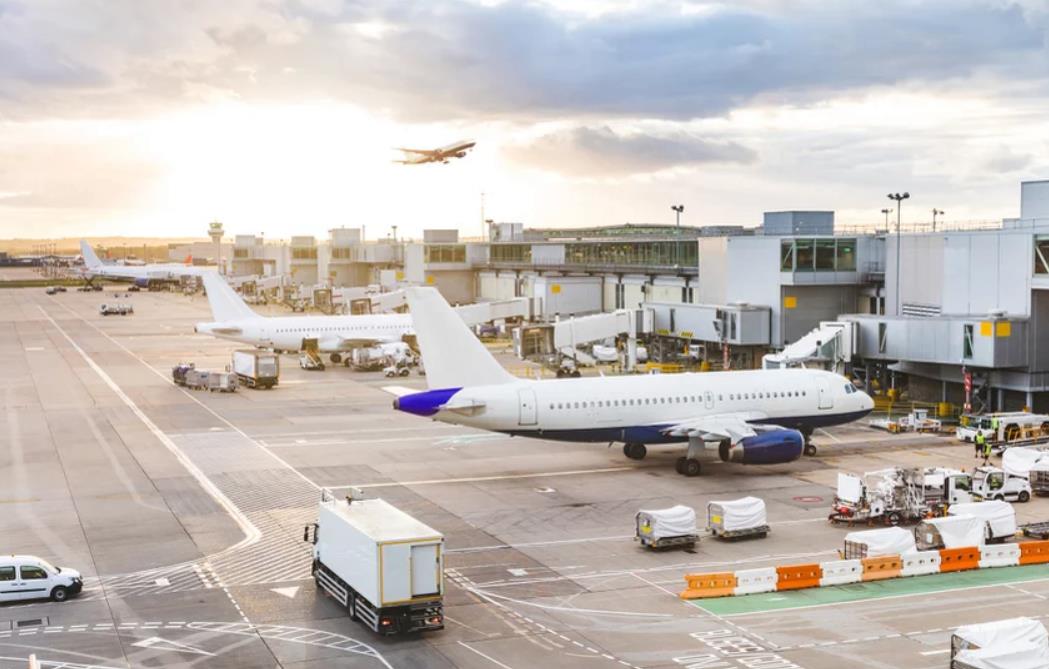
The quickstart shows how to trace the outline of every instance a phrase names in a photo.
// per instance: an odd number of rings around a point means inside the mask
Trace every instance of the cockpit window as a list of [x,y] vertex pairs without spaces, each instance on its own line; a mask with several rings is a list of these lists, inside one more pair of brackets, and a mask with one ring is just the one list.
[[855,387],[851,384],[846,384],[845,387],[845,391],[848,395],[855,392]]

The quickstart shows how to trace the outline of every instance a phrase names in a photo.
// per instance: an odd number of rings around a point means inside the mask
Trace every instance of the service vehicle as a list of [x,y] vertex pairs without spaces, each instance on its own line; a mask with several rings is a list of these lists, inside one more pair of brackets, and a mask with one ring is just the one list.
[[173,382],[177,385],[182,386],[186,386],[186,374],[190,371],[195,369],[195,363],[180,363],[172,368],[172,376]]
[[308,371],[324,371],[326,367],[323,361],[316,352],[304,351],[299,355],[299,365],[301,369]]
[[346,359],[346,364],[356,371],[377,371],[381,370],[387,366],[389,361],[387,354],[380,345],[371,347],[362,347],[353,349],[350,354]]
[[1016,513],[1011,504],[1003,501],[983,501],[981,502],[961,503],[952,505],[948,509],[948,514],[953,516],[962,515],[972,515],[982,520],[985,525],[985,538],[987,543],[1003,542],[1017,533]]
[[347,609],[349,616],[382,635],[443,629],[443,568],[444,538],[442,534],[381,499],[363,499],[357,494],[338,500],[330,490],[324,489],[319,504],[317,522],[305,528],[304,539],[314,545],[312,571],[316,584]]
[[206,389],[208,386],[210,372],[206,370],[202,370],[194,368],[185,372],[183,385],[189,389],[198,390]]
[[770,529],[767,523],[767,517],[765,503],[759,498],[749,496],[737,500],[721,501],[712,501],[707,504],[707,528],[713,536],[729,540],[750,537],[766,537]]
[[55,567],[45,560],[34,556],[24,555],[0,555],[0,603],[49,598],[54,601],[61,602],[80,593],[83,587],[83,579],[79,571],[65,567]]
[[[956,429],[956,438],[966,442],[972,442],[975,438],[977,431],[981,431],[991,441],[1001,445],[1006,445],[1010,442],[1040,437],[1049,435],[1049,415],[1024,412],[1003,412],[999,413],[962,415],[960,424]],[[993,420],[998,419],[998,431],[993,430]]]
[[391,378],[398,376],[405,377],[410,375],[410,367],[406,364],[396,364],[384,368],[383,371],[384,377]]
[[134,313],[133,307],[131,305],[124,303],[105,303],[99,306],[99,312],[102,316],[115,315],[129,315]]
[[140,292],[141,290],[140,286],[136,284],[132,284],[127,288],[128,292]]
[[677,546],[692,547],[699,539],[696,523],[696,513],[692,508],[682,505],[678,505],[665,509],[641,510],[635,514],[635,538],[644,547],[659,550]]
[[58,292],[57,287],[53,286],[50,286],[45,289],[45,293],[48,295],[54,295]]
[[904,522],[914,522],[926,517],[942,515],[945,506],[972,501],[972,475],[961,471],[945,468],[903,468],[897,467],[857,475],[839,472],[836,496],[829,519],[833,522],[870,523],[877,521],[894,526]]
[[869,426],[874,428],[883,429],[891,433],[917,432],[922,433],[939,433],[942,427],[942,421],[929,417],[927,408],[916,408],[907,415],[897,418],[877,418],[869,421]]
[[1033,487],[1027,478],[1011,474],[998,467],[988,466],[980,466],[974,470],[972,478],[972,493],[975,501],[994,500],[1017,501],[1023,503],[1029,502]]
[[1045,495],[1049,495],[1049,458],[1044,458],[1032,465],[1029,471],[1029,482],[1032,492],[1041,496]]
[[260,388],[269,389],[279,384],[280,357],[275,353],[268,351],[252,349],[235,350],[232,354],[232,370],[237,376],[239,381],[251,388]]

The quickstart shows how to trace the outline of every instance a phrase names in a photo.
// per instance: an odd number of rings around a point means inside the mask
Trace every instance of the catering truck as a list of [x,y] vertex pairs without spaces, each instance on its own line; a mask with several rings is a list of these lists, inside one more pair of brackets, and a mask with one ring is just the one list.
[[276,353],[260,350],[235,350],[232,355],[232,368],[239,381],[250,388],[264,388],[268,389],[278,384],[279,378],[279,357]]
[[349,615],[377,633],[388,635],[400,633],[443,629],[443,535],[381,499],[362,499],[354,496],[338,499],[328,490],[323,489],[316,523],[305,528],[304,539],[313,544],[313,576],[318,587],[322,588],[346,609]]

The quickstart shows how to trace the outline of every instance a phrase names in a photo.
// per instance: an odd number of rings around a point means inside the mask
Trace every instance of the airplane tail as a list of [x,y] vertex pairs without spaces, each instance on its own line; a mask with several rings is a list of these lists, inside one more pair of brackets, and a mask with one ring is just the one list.
[[415,332],[422,355],[428,386],[432,388],[453,388],[478,385],[492,385],[512,382],[516,379],[501,366],[434,287],[413,287],[406,290]]
[[223,322],[260,317],[243,300],[223,278],[214,272],[203,272],[202,279],[215,322]]
[[90,245],[86,240],[81,240],[80,245],[81,253],[84,259],[85,265],[89,270],[103,265],[102,261],[97,256]]

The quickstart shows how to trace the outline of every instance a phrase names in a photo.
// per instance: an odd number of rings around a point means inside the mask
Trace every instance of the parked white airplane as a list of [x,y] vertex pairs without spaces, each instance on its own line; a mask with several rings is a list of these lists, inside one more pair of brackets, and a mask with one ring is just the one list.
[[150,281],[176,281],[182,276],[200,276],[210,269],[189,264],[167,263],[134,265],[122,264],[105,264],[100,260],[86,240],[80,240],[80,247],[84,262],[83,275],[89,281],[97,277],[131,281],[143,287],[147,287]]
[[606,377],[556,380],[525,380],[510,375],[455,315],[443,298],[432,288],[408,288],[408,298],[430,390],[422,392],[394,386],[384,389],[398,396],[394,403],[394,409],[440,421],[514,435],[578,442],[623,442],[626,457],[641,459],[647,454],[646,444],[688,442],[687,454],[677,460],[677,472],[690,476],[698,475],[703,461],[719,460],[747,464],[773,464],[793,461],[806,452],[813,455],[816,449],[806,441],[814,428],[856,421],[873,410],[873,400],[841,376],[821,370],[788,369]]
[[316,340],[318,351],[330,354],[331,361],[336,364],[342,361],[342,353],[355,349],[402,341],[406,336],[414,333],[411,316],[404,314],[347,315],[329,316],[261,316],[251,309],[224,279],[215,272],[203,274],[203,282],[215,321],[196,324],[195,331],[256,346],[285,351],[300,351],[305,349],[305,340]]
[[447,164],[451,158],[462,158],[466,156],[468,151],[475,146],[476,142],[469,140],[465,140],[434,149],[423,149],[397,148],[405,154],[405,159],[393,161],[402,164],[421,164],[437,162]]

